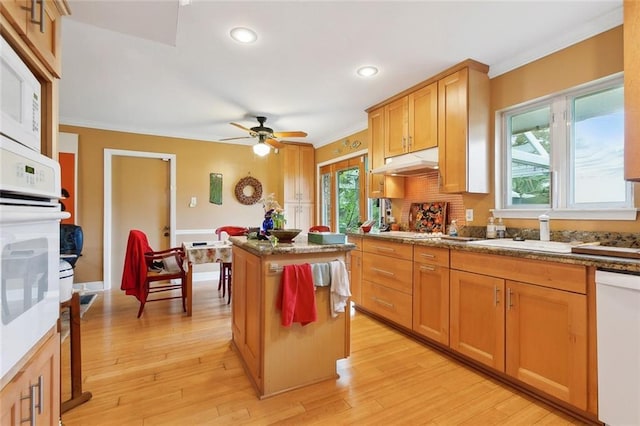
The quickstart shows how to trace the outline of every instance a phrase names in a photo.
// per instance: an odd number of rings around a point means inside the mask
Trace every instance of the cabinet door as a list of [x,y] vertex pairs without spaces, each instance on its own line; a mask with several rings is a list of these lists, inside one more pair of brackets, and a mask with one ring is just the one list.
[[[371,170],[384,165],[384,108],[379,108],[369,113],[368,118],[369,147],[368,154],[368,165]],[[384,197],[384,176],[369,173],[369,198],[380,198]]]
[[[314,179],[315,175],[315,157],[314,148],[310,146],[298,146],[299,151],[298,164],[299,162],[298,181],[297,190],[299,195],[297,200],[302,203],[314,203],[315,181]],[[308,229],[308,227],[303,229]]]
[[411,152],[422,150],[438,146],[437,134],[438,104],[438,99],[437,94],[438,86],[437,81],[427,86],[412,93],[408,97],[408,115],[409,119],[408,124],[409,128],[408,133],[408,151]]
[[33,46],[36,53],[49,69],[56,77],[60,77],[61,73],[61,24],[60,15],[53,0],[44,0],[41,5],[36,2],[36,22],[28,20],[26,29],[27,41]]
[[640,46],[637,42],[640,38],[640,4],[633,0],[624,0],[624,23],[623,27],[624,35],[624,84],[625,116],[636,118],[625,120],[625,180],[640,181],[640,123],[637,118],[640,114]]
[[468,111],[467,97],[468,81],[468,69],[463,69],[442,79],[438,83],[438,132],[439,164],[441,176],[441,190],[448,193],[465,191],[467,187],[466,177],[467,173]]
[[353,250],[349,253],[350,259],[350,273],[351,295],[351,300],[356,304],[360,305],[362,300],[362,252],[358,250]]
[[407,96],[388,104],[384,108],[385,125],[384,154],[384,158],[395,156],[407,152],[408,142],[407,138],[408,128],[408,118],[409,104]]
[[504,326],[504,279],[454,270],[450,271],[451,292],[450,341],[450,347],[464,355],[498,370],[504,371],[504,353],[505,349]]
[[414,263],[413,290],[413,331],[421,335],[446,345],[449,343],[449,268],[423,263]]
[[297,146],[289,145],[282,149],[284,174],[284,203],[292,202],[295,203],[299,202],[299,176],[300,172],[299,157],[299,150]]
[[584,410],[587,410],[587,305],[586,296],[569,292],[509,281],[507,281],[506,320],[506,373],[545,392]]
[[[0,395],[0,425],[20,425],[33,414],[34,416],[33,423],[39,425],[50,425],[57,424],[60,416],[60,345],[59,334],[55,334],[49,338],[30,360],[21,373],[3,389]],[[33,403],[40,406],[32,414],[30,409],[31,398],[35,398]]]
[[258,384],[261,377],[260,365],[261,361],[261,335],[262,301],[261,268],[260,258],[252,255],[240,249],[233,248],[232,295],[232,323],[233,339],[238,349],[241,353],[254,380]]

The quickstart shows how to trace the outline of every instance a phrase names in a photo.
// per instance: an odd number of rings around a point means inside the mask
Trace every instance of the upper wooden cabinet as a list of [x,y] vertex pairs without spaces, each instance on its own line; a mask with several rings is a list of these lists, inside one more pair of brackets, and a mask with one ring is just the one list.
[[489,193],[489,187],[489,88],[488,67],[466,67],[450,74],[438,81],[438,131],[439,163],[441,178],[441,191],[449,193],[471,192],[476,193]]
[[[368,119],[369,145],[368,164],[369,170],[384,165],[385,160],[384,151],[385,129],[385,108],[381,107],[377,109],[369,112]],[[369,183],[368,194],[369,198],[404,198],[404,178],[397,176],[388,176],[369,173]]]
[[625,115],[628,119],[625,119],[625,180],[640,181],[640,45],[638,41],[640,37],[640,4],[635,0],[624,0],[624,7],[624,81]]
[[437,146],[438,142],[437,137],[437,106],[438,99],[437,95],[438,85],[434,82],[389,104],[384,107],[386,128],[384,142],[384,157],[387,158],[406,153],[418,151]]
[[304,144],[288,144],[281,150],[283,154],[284,170],[284,206],[287,223],[287,228],[303,229],[305,233],[314,222],[314,199],[315,155],[314,146]]
[[65,1],[57,0],[45,0],[41,1],[29,0],[3,0],[0,7],[0,11],[31,48],[36,55],[53,75],[59,78],[61,74],[61,16],[70,13]]

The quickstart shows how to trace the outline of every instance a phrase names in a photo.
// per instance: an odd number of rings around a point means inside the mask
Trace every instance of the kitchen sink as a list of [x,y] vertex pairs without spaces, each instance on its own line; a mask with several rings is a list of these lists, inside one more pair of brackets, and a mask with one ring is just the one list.
[[485,240],[469,241],[468,245],[475,245],[485,247],[490,247],[510,249],[527,250],[557,253],[571,253],[572,247],[582,244],[580,243],[557,242],[551,241],[529,240],[498,239],[491,240]]

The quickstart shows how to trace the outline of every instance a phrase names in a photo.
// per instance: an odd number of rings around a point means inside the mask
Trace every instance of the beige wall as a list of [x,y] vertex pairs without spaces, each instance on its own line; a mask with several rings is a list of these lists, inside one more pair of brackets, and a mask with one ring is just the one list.
[[[496,111],[557,92],[623,71],[623,36],[622,27],[620,26],[501,75],[491,79],[491,117],[495,117]],[[614,231],[621,232],[635,232],[640,230],[640,221],[585,221],[553,220],[552,230]],[[478,196],[464,195],[465,205],[469,208],[475,206],[475,214],[482,225],[488,217],[488,209],[494,206],[494,193],[487,196]],[[507,225],[518,227],[537,227],[537,220],[509,220]],[[640,200],[640,186],[635,184],[636,205]],[[492,122],[491,134],[494,141],[495,130]],[[492,154],[491,171],[495,167]]]
[[[59,131],[79,134],[78,163],[78,213],[85,237],[82,261],[77,264],[75,282],[102,281],[103,233],[103,158],[105,149],[116,149],[176,154],[177,176],[177,230],[192,229],[211,229],[224,225],[260,226],[263,213],[261,203],[250,206],[239,204],[234,195],[235,184],[242,178],[250,174],[262,183],[265,195],[273,191],[281,201],[282,196],[281,155],[272,153],[265,157],[259,157],[253,154],[251,146],[215,143],[167,137],[161,137],[61,125]],[[223,173],[223,205],[209,204],[209,176],[210,172]],[[191,196],[197,196],[198,202],[195,208],[188,208]],[[128,234],[129,229],[120,231]]]
[[[368,130],[366,129],[345,137],[316,149],[315,156],[316,164],[320,164],[336,158],[341,157],[360,151],[368,149],[369,141]],[[361,143],[356,147],[352,146],[357,140]],[[362,113],[365,120],[367,116],[363,109]]]

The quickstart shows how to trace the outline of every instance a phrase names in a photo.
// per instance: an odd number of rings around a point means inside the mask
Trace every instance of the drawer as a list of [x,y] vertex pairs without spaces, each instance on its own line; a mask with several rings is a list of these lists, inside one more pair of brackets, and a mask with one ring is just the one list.
[[413,264],[411,261],[392,258],[375,254],[363,253],[363,279],[378,284],[409,294],[413,293],[412,284],[412,276]]
[[373,253],[391,257],[409,260],[413,259],[413,244],[406,244],[384,241],[379,240],[381,239],[365,238],[363,240],[363,251],[369,253]]
[[362,294],[362,304],[364,308],[396,323],[408,328],[412,328],[412,296],[396,290],[367,281],[363,281]]
[[348,235],[347,238],[347,242],[350,243],[355,244],[356,246],[356,248],[354,250],[362,251],[362,237],[355,236],[351,235]]
[[449,267],[449,249],[416,245],[414,248],[414,262],[419,263],[424,263],[433,265],[437,265],[445,267]]
[[584,294],[586,294],[587,273],[586,266],[533,259],[527,259],[505,256],[457,251],[451,253],[450,268],[465,271],[527,283]]

